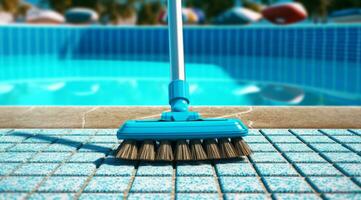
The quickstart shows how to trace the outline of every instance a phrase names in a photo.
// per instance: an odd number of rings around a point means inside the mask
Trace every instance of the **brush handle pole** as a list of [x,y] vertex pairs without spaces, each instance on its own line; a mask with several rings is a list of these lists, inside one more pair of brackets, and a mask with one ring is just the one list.
[[185,72],[184,57],[183,34],[182,11],[182,0],[168,0],[168,15],[169,37],[169,42],[171,70],[171,81],[180,80],[185,80]]

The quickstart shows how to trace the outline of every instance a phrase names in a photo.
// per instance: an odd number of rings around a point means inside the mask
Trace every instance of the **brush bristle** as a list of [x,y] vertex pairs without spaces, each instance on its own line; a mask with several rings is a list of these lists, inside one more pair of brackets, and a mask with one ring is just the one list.
[[149,161],[154,161],[155,159],[155,150],[154,141],[150,140],[145,140],[141,146],[140,150],[139,157],[140,160]]
[[252,154],[252,151],[248,144],[242,139],[244,138],[235,138],[231,140],[233,141],[232,142],[234,146],[236,149],[237,153],[241,156],[247,156]]
[[176,144],[175,160],[178,161],[187,161],[192,160],[191,152],[189,148],[186,140],[178,140]]
[[206,151],[208,159],[221,159],[221,157],[220,152],[218,148],[217,141],[213,139],[208,139],[203,141],[204,147],[204,148]]
[[156,160],[163,161],[173,161],[174,159],[173,153],[172,146],[170,141],[160,141],[160,144],[157,153]]
[[134,160],[138,159],[138,148],[136,142],[137,141],[128,140],[124,140],[120,145],[117,150],[116,153],[116,158],[118,158],[128,160]]
[[237,154],[236,150],[232,144],[229,140],[228,138],[223,138],[218,140],[220,152],[221,154],[221,158],[227,159],[228,158],[233,158],[240,157]]
[[204,149],[203,148],[201,140],[191,140],[190,143],[190,147],[193,160],[204,160],[208,159],[207,155]]

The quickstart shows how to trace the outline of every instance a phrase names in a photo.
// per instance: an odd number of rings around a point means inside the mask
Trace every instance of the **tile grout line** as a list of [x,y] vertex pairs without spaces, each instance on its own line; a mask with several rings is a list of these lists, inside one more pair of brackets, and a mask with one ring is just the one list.
[[341,141],[340,141],[332,136],[333,135],[328,134],[326,131],[320,130],[318,131],[320,132],[335,142],[339,144],[347,149],[352,152],[360,156],[361,156],[361,152],[358,152],[354,150],[345,144]]
[[[293,162],[286,156],[284,154],[279,148],[278,146],[273,143],[273,142],[263,130],[259,130],[260,132],[269,142],[277,151],[287,162],[298,174],[297,178],[298,177],[302,178],[308,184],[312,190],[314,194],[316,194],[321,198],[323,199],[322,194],[318,192],[317,188],[313,187],[315,186],[305,177],[301,175],[304,174],[295,166],[294,162]],[[292,135],[294,134],[289,131]],[[302,139],[301,142],[303,142]]]
[[132,187],[133,184],[136,177],[136,175],[138,168],[140,164],[139,160],[135,165],[131,176],[127,187],[125,191],[123,193],[124,197],[123,198],[124,200],[128,199],[128,196]]
[[[43,150],[40,150],[36,152],[32,152],[34,153],[27,159],[25,161],[19,162],[19,165],[8,173],[7,175],[0,177],[0,181],[1,180],[12,175],[12,174],[26,164],[30,162],[29,161],[33,159],[34,157],[43,152]],[[24,141],[34,136],[35,135],[31,136],[30,136],[20,142],[16,143],[14,146],[18,144],[22,144],[23,142]],[[48,147],[49,146],[54,143],[54,142],[58,140],[57,138],[56,140],[50,143],[49,143]],[[16,131],[16,129],[15,129],[10,132],[12,132]],[[40,133],[41,132],[44,130],[40,129]],[[10,162],[13,163],[18,163],[16,162]]]
[[217,172],[215,168],[216,163],[214,161],[211,163],[212,167],[213,177],[216,184],[218,197],[219,197],[219,200],[223,200],[224,199],[221,185],[219,178],[217,174]]
[[251,156],[246,156],[247,158],[247,163],[249,163],[252,167],[253,171],[254,170],[256,177],[259,181],[261,186],[264,191],[265,195],[269,198],[272,199],[271,195],[272,193],[268,188],[266,185],[265,181],[263,179],[261,174],[259,173]]
[[[324,159],[332,165],[338,170],[346,177],[347,177],[355,184],[360,187],[361,187],[361,183],[359,181],[355,180],[353,176],[350,175],[345,171],[337,165],[338,164],[331,161],[333,160],[329,160],[326,155],[321,154],[320,155],[325,158]],[[348,149],[352,152],[359,156],[360,156],[360,153],[356,153],[352,148],[350,148],[335,138],[331,136],[324,131],[322,130],[317,130],[322,133],[332,140],[339,144]]]
[[360,136],[361,138],[361,133],[359,133],[351,129],[348,129],[346,130],[352,133],[357,136]]
[[[26,194],[25,199],[27,199],[39,189],[42,185],[44,183],[62,166],[75,154],[78,150],[79,149],[83,146],[83,142],[76,150],[70,152],[72,153],[61,162],[48,174],[39,182],[33,190]],[[57,136],[63,136],[66,134],[71,132],[71,130],[68,130],[67,132],[60,135]],[[62,138],[60,137],[59,138],[53,141],[50,145],[55,143],[57,143],[55,142]],[[39,153],[42,152],[44,151],[39,151]]]
[[[304,138],[299,137],[293,130],[289,130],[289,132],[293,134],[295,136],[300,140],[303,142],[310,148],[324,159],[330,164],[333,166],[342,173],[342,177],[343,176],[350,178],[351,181],[357,185],[361,187],[358,183],[358,182],[352,179],[352,178],[348,176],[349,175],[342,170],[344,169],[339,168],[337,165],[337,163],[333,163],[332,161],[327,158],[328,157],[324,155],[323,152],[321,152],[319,151],[307,142],[302,139]],[[319,129],[318,131],[322,133]]]
[[173,172],[172,173],[172,188],[171,195],[171,199],[174,200],[176,199],[176,180],[177,176],[176,174],[177,172],[176,163],[174,163],[176,162],[172,163]]

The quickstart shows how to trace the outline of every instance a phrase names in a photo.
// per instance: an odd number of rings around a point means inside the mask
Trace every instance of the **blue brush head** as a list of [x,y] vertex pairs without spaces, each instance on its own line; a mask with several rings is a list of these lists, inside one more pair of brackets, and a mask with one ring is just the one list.
[[244,124],[240,120],[236,119],[203,119],[180,121],[167,121],[160,119],[158,120],[136,120],[126,121],[120,129],[118,130],[117,135],[118,139],[122,140],[127,139],[132,140],[136,140],[140,141],[149,139],[152,140],[163,140],[200,139],[223,138],[228,138],[243,137],[248,134],[248,130]]

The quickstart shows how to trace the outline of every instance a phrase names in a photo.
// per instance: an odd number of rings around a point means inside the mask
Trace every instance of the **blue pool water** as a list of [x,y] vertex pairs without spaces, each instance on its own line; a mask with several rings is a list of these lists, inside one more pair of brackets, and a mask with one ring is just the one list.
[[[191,100],[192,105],[361,105],[361,26],[293,26],[289,27],[185,27],[184,32],[185,53],[188,80],[190,84]],[[169,80],[169,65],[167,31],[166,27],[143,27],[139,28],[123,27],[48,27],[10,26],[0,28],[0,105],[166,105],[168,101],[167,87]]]

